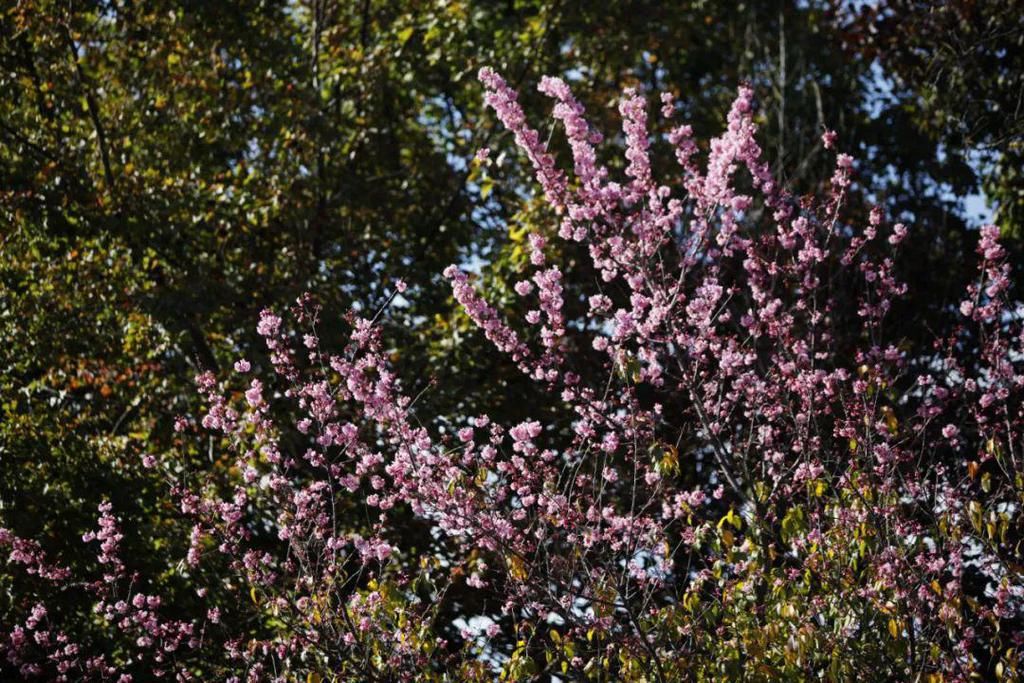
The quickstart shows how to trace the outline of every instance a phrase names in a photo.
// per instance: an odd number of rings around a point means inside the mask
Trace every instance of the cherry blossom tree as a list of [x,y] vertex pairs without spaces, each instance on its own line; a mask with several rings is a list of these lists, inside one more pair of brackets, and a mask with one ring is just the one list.
[[[821,196],[794,196],[774,178],[757,142],[752,90],[741,86],[722,135],[702,147],[665,93],[659,112],[670,128],[656,133],[645,94],[627,90],[620,102],[625,175],[601,162],[602,139],[564,81],[546,77],[540,84],[572,149],[572,174],[560,165],[500,74],[482,69],[487,103],[528,158],[555,225],[528,235],[529,259],[513,286],[517,305],[491,303],[464,266],[445,269],[454,296],[480,333],[561,407],[561,416],[502,425],[482,405],[474,414],[446,416],[452,430],[417,412],[417,399],[400,378],[376,317],[351,312],[348,342],[330,349],[317,332],[322,312],[311,298],[300,298],[289,316],[264,310],[256,327],[270,351],[271,369],[240,359],[227,379],[206,372],[196,380],[209,408],[196,425],[182,418],[180,431],[213,434],[231,462],[225,476],[194,477],[173,462],[145,461],[166,474],[177,509],[193,524],[188,553],[179,568],[203,596],[203,580],[234,589],[238,604],[210,606],[203,623],[177,621],[120,554],[121,522],[107,504],[86,543],[98,544],[99,580],[74,582],[33,543],[0,530],[0,545],[44,586],[91,587],[98,621],[128,637],[129,646],[112,649],[66,639],[40,599],[0,637],[3,666],[27,676],[128,680],[155,669],[183,680],[207,677],[211,650],[228,652],[220,674],[233,680],[493,680],[576,680],[871,679],[968,680],[976,676],[1015,677],[1024,643],[1020,505],[1024,502],[1024,336],[1020,304],[1006,298],[1011,272],[994,226],[980,229],[977,278],[930,347],[916,348],[887,333],[887,322],[905,291],[895,257],[914,231],[874,210],[865,226],[844,219],[844,197],[856,179],[856,162],[840,152]],[[662,183],[652,175],[651,155],[662,148],[674,152],[681,174]],[[410,516],[423,526],[427,551],[402,546],[393,530]],[[454,625],[442,621],[442,606],[456,594],[479,596]],[[824,130],[821,145],[834,151],[836,134]]]

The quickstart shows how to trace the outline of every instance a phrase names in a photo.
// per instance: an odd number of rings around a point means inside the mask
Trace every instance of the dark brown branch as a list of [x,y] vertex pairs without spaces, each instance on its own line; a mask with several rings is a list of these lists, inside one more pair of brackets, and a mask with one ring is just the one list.
[[79,60],[78,50],[68,25],[64,24],[64,36],[71,60],[74,65],[77,83],[84,93],[87,112],[90,118],[97,136],[98,145],[106,183],[112,193],[115,189],[115,180],[112,171],[106,133],[99,116],[98,104]]

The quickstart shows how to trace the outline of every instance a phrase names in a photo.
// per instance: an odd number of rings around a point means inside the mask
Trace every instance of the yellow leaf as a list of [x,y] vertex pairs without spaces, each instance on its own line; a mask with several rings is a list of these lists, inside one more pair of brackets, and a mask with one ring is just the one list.
[[982,530],[983,518],[983,509],[977,500],[972,500],[969,504],[968,508],[971,522],[976,531],[980,532]]
[[899,626],[895,619],[890,619],[888,622],[888,631],[892,638],[897,639],[899,638],[900,632]]
[[741,528],[742,522],[741,518],[737,515],[735,513],[734,509],[730,508],[727,514],[720,519],[717,526],[720,530],[727,523],[731,525],[738,530]]
[[887,406],[883,408],[883,413],[887,427],[891,434],[896,434],[898,427],[898,421],[891,407]]
[[508,560],[508,567],[510,576],[517,581],[524,581],[528,575],[522,560],[518,555],[512,555]]

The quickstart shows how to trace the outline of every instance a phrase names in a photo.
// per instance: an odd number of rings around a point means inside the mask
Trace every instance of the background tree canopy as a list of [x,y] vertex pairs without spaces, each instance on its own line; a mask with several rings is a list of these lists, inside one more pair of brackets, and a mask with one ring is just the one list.
[[[571,81],[601,130],[616,130],[612,105],[624,87],[673,91],[698,140],[716,136],[739,83],[750,82],[759,102],[762,147],[797,192],[815,192],[831,170],[819,140],[830,127],[859,160],[851,200],[854,212],[879,202],[918,236],[903,255],[914,291],[929,295],[904,301],[896,335],[916,340],[949,314],[967,279],[974,241],[964,196],[984,190],[1012,251],[1021,235],[1024,9],[1019,2],[885,2],[861,10],[841,2],[591,2],[548,0],[399,2],[379,0],[75,2],[20,0],[0,4],[0,444],[0,526],[39,540],[68,564],[90,563],[74,550],[106,497],[134,523],[125,543],[183,614],[198,608],[174,567],[184,551],[182,520],[164,501],[162,483],[140,465],[143,454],[187,456],[196,470],[225,468],[216,443],[173,431],[175,417],[198,415],[194,376],[203,369],[223,374],[237,356],[268,362],[254,324],[260,310],[310,292],[324,308],[321,333],[327,341],[339,335],[341,314],[350,308],[377,311],[400,277],[411,285],[385,319],[394,359],[429,415],[468,416],[481,404],[508,421],[541,417],[551,406],[521,401],[525,379],[505,360],[495,357],[452,299],[440,272],[449,264],[490,265],[482,284],[490,300],[508,306],[514,274],[525,260],[524,231],[552,223],[508,134],[484,110],[476,70],[490,64],[509,76],[534,120],[544,120],[550,105],[532,89],[544,73]],[[0,619],[17,609],[23,579],[0,572]],[[70,630],[92,628],[85,606],[69,596],[61,608]],[[493,149],[490,168],[472,162],[481,146]],[[455,594],[444,607],[453,620],[462,609]],[[411,518],[405,533],[413,540],[423,532]],[[566,282],[569,303],[583,283]],[[612,164],[622,141],[607,144]]]

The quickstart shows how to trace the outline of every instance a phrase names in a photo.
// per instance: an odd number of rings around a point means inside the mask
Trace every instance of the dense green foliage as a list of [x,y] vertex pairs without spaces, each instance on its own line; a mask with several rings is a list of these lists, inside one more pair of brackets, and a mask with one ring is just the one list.
[[956,195],[983,186],[986,193],[997,201],[996,217],[1005,229],[1019,228],[1024,197],[1021,173],[1024,133],[1024,4],[1016,0],[937,3],[893,0],[865,7],[847,17],[850,42],[867,57],[877,58],[882,68],[907,93],[893,101],[928,144],[940,144],[948,170],[942,177]]

